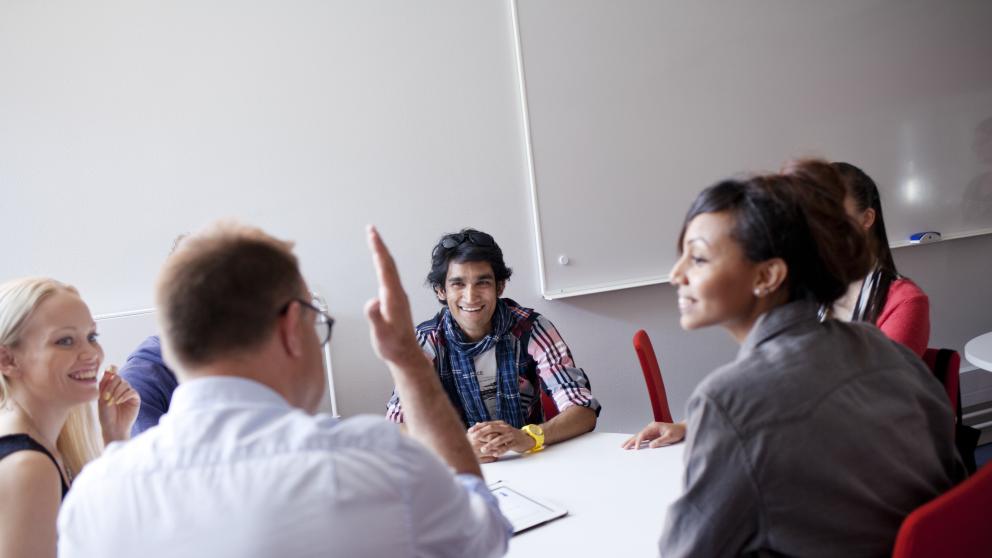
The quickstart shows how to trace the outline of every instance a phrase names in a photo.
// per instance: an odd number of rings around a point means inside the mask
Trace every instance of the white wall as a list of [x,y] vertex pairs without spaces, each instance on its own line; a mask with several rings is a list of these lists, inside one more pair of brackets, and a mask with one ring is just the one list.
[[[648,329],[660,357],[674,414],[680,416],[687,396],[705,373],[734,356],[736,348],[723,331],[681,332],[672,287],[661,285],[552,302],[540,300],[509,9],[507,2],[241,2],[149,4],[107,0],[82,4],[66,1],[0,3],[0,197],[0,238],[4,238],[0,278],[44,272],[78,285],[96,314],[149,307],[154,275],[175,234],[231,213],[295,240],[307,277],[326,297],[337,322],[332,346],[341,413],[381,413],[392,386],[387,373],[371,352],[361,307],[376,289],[362,234],[364,223],[377,222],[395,253],[417,317],[425,320],[439,308],[423,282],[432,246],[441,233],[472,225],[494,234],[515,271],[506,294],[545,313],[560,327],[604,406],[600,431],[633,431],[650,418],[650,408],[629,339],[638,327]],[[895,258],[934,297],[934,341],[958,348],[973,334],[992,329],[992,293],[987,285],[992,265],[992,238],[984,237],[900,250]],[[645,258],[673,250],[673,239],[644,242]],[[288,87],[295,91],[286,104],[268,102]],[[322,99],[318,111],[299,107]],[[219,88],[212,81],[237,78]],[[317,92],[298,89],[314,82]]]

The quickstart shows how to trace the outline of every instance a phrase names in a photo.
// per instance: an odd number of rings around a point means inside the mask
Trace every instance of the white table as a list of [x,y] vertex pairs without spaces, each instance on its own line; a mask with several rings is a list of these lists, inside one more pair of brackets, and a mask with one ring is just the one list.
[[487,484],[500,480],[526,495],[568,509],[568,516],[517,535],[511,540],[508,556],[543,558],[558,556],[655,556],[667,506],[681,494],[683,443],[663,448],[631,451],[621,449],[620,444],[630,436],[625,434],[590,433],[530,455],[512,455],[482,466]]
[[992,332],[990,332],[979,336],[969,341],[965,346],[964,351],[966,360],[973,365],[988,371],[992,371]]

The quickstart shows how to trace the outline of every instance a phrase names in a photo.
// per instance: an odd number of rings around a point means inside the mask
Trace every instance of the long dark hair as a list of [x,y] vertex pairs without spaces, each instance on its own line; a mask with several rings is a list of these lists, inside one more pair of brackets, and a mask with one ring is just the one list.
[[691,220],[699,214],[729,211],[736,221],[731,236],[741,245],[746,257],[755,263],[781,257],[788,269],[787,279],[788,300],[809,300],[824,304],[831,304],[846,292],[849,283],[866,274],[870,268],[871,257],[864,237],[843,211],[844,190],[838,179],[827,183],[813,182],[811,177],[799,175],[766,175],[740,179],[725,180],[710,187],[699,194],[686,215],[679,238],[680,252],[686,228]]
[[901,277],[896,268],[887,237],[878,188],[873,180],[860,168],[845,162],[835,162],[830,165],[837,171],[841,178],[848,194],[855,203],[856,208],[862,212],[870,208],[874,210],[875,216],[873,224],[867,232],[869,247],[876,261],[879,272],[878,282],[867,303],[863,317],[864,321],[875,323],[886,303],[889,289],[893,281]]

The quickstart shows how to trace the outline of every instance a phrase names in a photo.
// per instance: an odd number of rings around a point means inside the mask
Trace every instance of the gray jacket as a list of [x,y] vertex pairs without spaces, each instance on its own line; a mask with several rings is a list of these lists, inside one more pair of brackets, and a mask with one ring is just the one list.
[[687,404],[688,434],[686,439],[684,493],[669,509],[660,544],[661,556],[889,556],[900,524],[911,511],[953,486],[966,475],[953,443],[953,416],[945,391],[918,356],[889,339],[875,327],[865,323],[818,322],[815,304],[793,301],[761,316],[741,347],[737,359],[713,372],[699,385]]

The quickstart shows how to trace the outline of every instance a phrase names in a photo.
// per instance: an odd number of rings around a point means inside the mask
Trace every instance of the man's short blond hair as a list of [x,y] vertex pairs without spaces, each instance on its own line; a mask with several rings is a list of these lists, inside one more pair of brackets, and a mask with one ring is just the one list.
[[160,325],[168,347],[181,365],[196,367],[259,345],[272,332],[279,314],[290,300],[301,296],[304,286],[296,257],[292,252],[292,243],[274,238],[260,229],[232,222],[219,222],[202,232],[185,238],[166,261],[157,281],[156,294]]

